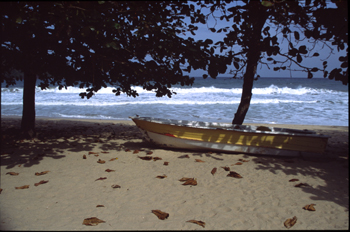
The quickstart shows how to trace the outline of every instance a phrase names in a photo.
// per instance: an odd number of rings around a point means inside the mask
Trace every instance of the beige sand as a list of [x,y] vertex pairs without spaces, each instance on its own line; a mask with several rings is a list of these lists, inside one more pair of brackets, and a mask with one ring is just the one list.
[[[292,159],[239,154],[209,153],[161,149],[142,141],[140,133],[132,121],[64,120],[37,118],[38,139],[17,141],[13,138],[20,125],[20,118],[10,118],[2,117],[1,167],[0,230],[262,230],[288,230],[283,224],[288,218],[297,217],[297,223],[289,229],[349,229],[348,127],[277,125],[273,126],[315,130],[331,136],[326,152],[327,158],[314,160]],[[94,226],[87,226],[82,224],[85,218],[96,217],[106,222]],[[197,186],[184,185],[178,180],[183,177],[197,178]],[[228,171],[222,169],[226,166],[244,177],[240,179],[227,177]],[[151,210],[160,210],[169,214],[168,219],[160,220]],[[162,160],[150,161],[142,160],[137,156],[150,156],[163,158]],[[304,205],[315,204],[316,211],[304,210]],[[205,227],[186,221],[196,220],[205,222]],[[241,165],[235,165],[240,159],[249,160]],[[293,187],[300,183],[306,183],[310,186]],[[49,182],[37,186],[33,185],[43,180]],[[29,189],[14,189],[28,184]],[[34,175],[44,171],[50,172],[40,176]],[[213,176],[211,172],[215,166],[218,170]],[[20,174],[10,176],[9,171]],[[102,164],[98,163],[98,159],[106,161]],[[162,180],[155,177],[166,175]],[[300,179],[295,182],[288,182],[292,179]],[[205,162],[195,162],[196,158]],[[106,173],[106,169],[116,170]],[[121,188],[111,188],[117,184]],[[107,179],[98,180],[101,176]],[[147,155],[150,150],[154,154]],[[167,166],[163,162],[170,162]]]

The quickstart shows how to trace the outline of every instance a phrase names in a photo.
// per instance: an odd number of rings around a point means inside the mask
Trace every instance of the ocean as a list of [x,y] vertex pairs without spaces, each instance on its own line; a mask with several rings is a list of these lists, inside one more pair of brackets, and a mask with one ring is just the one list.
[[[173,86],[172,90],[177,93],[170,98],[166,97],[157,98],[154,92],[145,91],[140,87],[134,87],[140,95],[135,98],[124,95],[116,96],[112,93],[112,87],[103,88],[90,99],[83,99],[78,95],[85,90],[77,87],[70,87],[59,91],[57,87],[52,87],[46,90],[36,89],[36,116],[41,117],[95,119],[120,120],[131,120],[127,117],[136,115],[152,117],[217,122],[231,122],[240,102],[243,80],[221,77],[215,79],[198,77],[192,86]],[[349,98],[348,87],[337,81],[321,78],[261,78],[254,82],[253,94],[250,107],[246,116],[244,123],[292,124],[308,125],[348,126],[349,116]],[[23,83],[6,88],[2,84],[1,93],[1,115],[8,116],[22,116]]]

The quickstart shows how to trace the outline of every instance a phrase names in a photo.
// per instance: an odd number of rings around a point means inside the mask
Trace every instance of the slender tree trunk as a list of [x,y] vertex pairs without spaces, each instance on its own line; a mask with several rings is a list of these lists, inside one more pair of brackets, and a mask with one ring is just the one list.
[[252,22],[248,22],[252,25],[252,30],[248,47],[247,58],[247,62],[246,71],[243,78],[243,86],[242,91],[241,100],[234,118],[231,124],[243,124],[243,122],[250,106],[250,102],[252,97],[252,91],[257,65],[260,58],[261,51],[260,46],[262,29],[267,19],[266,8],[262,7],[259,1],[253,1],[249,4],[251,4],[249,14],[250,14],[249,18]]
[[25,72],[24,75],[23,99],[23,108],[21,126],[22,133],[27,137],[33,137],[35,134],[35,92],[36,80],[36,76],[37,75],[32,72]]

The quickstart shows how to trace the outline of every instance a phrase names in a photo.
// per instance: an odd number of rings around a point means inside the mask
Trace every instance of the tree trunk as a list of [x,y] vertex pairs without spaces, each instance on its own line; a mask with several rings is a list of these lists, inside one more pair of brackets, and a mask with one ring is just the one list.
[[35,134],[35,92],[36,80],[36,76],[37,75],[32,72],[25,72],[24,75],[23,99],[23,108],[21,126],[21,130],[24,135],[24,136],[32,138]]
[[260,46],[262,29],[267,19],[266,8],[261,6],[260,1],[252,1],[251,3],[249,12],[250,16],[248,18],[253,22],[249,22],[252,26],[251,34],[249,44],[248,42],[247,63],[246,70],[243,79],[243,86],[242,91],[241,100],[234,118],[231,124],[242,124],[249,109],[250,103],[252,97],[252,93],[253,83],[255,75],[258,62],[260,58],[261,51]]

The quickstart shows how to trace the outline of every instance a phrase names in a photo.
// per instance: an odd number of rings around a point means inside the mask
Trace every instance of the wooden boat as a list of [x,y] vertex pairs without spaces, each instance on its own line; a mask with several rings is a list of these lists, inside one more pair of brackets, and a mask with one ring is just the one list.
[[165,119],[146,117],[128,117],[132,119],[137,126],[143,133],[145,139],[162,147],[209,151],[242,153],[268,155],[287,156],[297,156],[305,154],[319,155],[324,152],[326,147],[329,136],[318,134],[309,130],[300,130],[261,126],[235,125],[223,123]]

